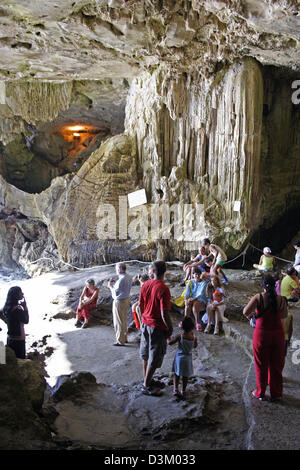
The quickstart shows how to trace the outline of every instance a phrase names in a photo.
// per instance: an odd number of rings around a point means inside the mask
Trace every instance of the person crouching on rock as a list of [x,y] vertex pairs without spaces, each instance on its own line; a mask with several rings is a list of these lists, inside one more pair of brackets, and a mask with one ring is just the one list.
[[20,287],[14,286],[9,289],[4,307],[3,308],[3,314],[6,321],[8,330],[7,333],[7,346],[14,350],[16,357],[20,359],[25,359],[26,355],[25,338],[24,324],[29,324],[29,318],[28,311],[24,295]]
[[91,311],[96,308],[98,297],[99,289],[95,285],[95,281],[92,279],[88,279],[80,297],[79,302],[76,313],[76,321],[75,326],[78,327],[85,328],[87,327],[91,317]]

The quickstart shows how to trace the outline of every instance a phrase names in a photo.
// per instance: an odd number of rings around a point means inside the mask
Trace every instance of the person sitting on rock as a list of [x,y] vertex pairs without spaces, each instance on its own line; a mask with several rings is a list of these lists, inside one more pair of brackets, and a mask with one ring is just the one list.
[[260,258],[259,264],[253,264],[253,267],[258,270],[264,272],[272,271],[274,268],[275,264],[275,260],[273,256],[271,254],[271,250],[268,246],[263,249],[263,254]]
[[287,300],[291,302],[298,302],[294,305],[296,306],[300,306],[300,290],[299,281],[296,269],[294,267],[290,267],[286,270],[286,274],[283,279],[282,278],[280,289],[281,287],[281,296],[286,297]]
[[183,269],[186,273],[184,281],[179,285],[181,286],[185,286],[186,281],[192,278],[192,272],[193,268],[197,267],[199,268],[201,272],[206,272],[206,270],[205,261],[207,257],[207,253],[205,247],[201,246],[197,255],[188,262],[183,266]]
[[96,308],[98,298],[99,290],[95,285],[95,281],[92,279],[88,279],[80,297],[79,302],[76,313],[76,320],[75,327],[87,328],[89,322],[91,317],[91,311]]
[[[210,333],[212,323],[214,323],[214,334],[217,335],[219,334],[219,328],[220,322],[228,322],[228,319],[224,315],[226,307],[224,299],[224,290],[222,289],[220,279],[215,275],[211,277],[211,284],[212,288],[211,296],[208,303],[207,308],[208,321],[204,333]],[[214,322],[212,321],[214,317]]]
[[193,313],[195,318],[196,328],[199,331],[203,330],[199,319],[205,311],[207,302],[206,292],[206,288],[209,281],[207,277],[206,273],[202,273],[197,267],[193,269],[193,279],[188,282],[187,287],[185,293],[185,317],[190,316],[191,310]]

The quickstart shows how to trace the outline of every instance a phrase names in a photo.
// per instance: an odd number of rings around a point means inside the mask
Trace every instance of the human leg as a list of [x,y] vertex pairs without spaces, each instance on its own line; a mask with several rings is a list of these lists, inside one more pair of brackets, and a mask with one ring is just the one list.
[[141,329],[140,356],[143,362],[143,388],[142,390],[144,394],[157,396],[161,394],[161,392],[156,390],[157,387],[153,378],[156,369],[161,366],[166,349],[166,339],[163,331],[156,328],[147,327],[146,325],[142,324]]
[[220,313],[218,307],[216,307],[214,311],[215,313],[215,322],[214,335],[218,335],[219,333],[219,327],[220,317]]
[[129,307],[129,303],[130,303],[129,299],[124,299],[120,300],[113,300],[113,322],[116,335],[116,344],[124,345],[127,340],[127,312]]
[[188,377],[182,377],[182,395],[185,396],[185,393],[188,382]]
[[192,309],[192,304],[190,304],[186,299],[185,301],[185,311],[184,316],[190,316]]
[[269,340],[269,335],[264,330],[260,330],[256,328],[253,335],[253,350],[254,362],[256,378],[256,385],[255,398],[264,398],[266,389],[268,382],[268,373],[270,353]]
[[285,359],[285,343],[284,336],[283,332],[279,331],[274,331],[273,336],[272,347],[270,353],[270,357],[268,379],[270,390],[270,394],[272,399],[280,398],[282,397],[283,385],[282,373],[284,365]]
[[195,318],[195,322],[197,331],[202,331],[203,329],[200,320],[205,312],[206,310],[206,306],[204,302],[202,301],[195,301],[193,304],[193,313]]
[[78,327],[82,325],[82,323],[84,320],[81,304],[79,302],[79,304],[76,311],[76,319],[75,326]]
[[16,357],[20,359],[25,359],[26,357],[26,353],[25,340],[16,340],[8,339],[7,344],[15,353]]
[[214,308],[213,305],[209,304],[207,307],[208,318],[208,322],[206,327],[204,331],[204,333],[209,333],[211,326],[214,312]]
[[179,391],[178,389],[179,387],[180,377],[174,373],[173,376],[173,394],[177,396],[179,395]]

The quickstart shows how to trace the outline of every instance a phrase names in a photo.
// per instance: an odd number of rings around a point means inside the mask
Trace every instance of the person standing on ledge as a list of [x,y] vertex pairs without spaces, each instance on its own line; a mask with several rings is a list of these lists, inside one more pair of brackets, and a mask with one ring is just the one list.
[[285,298],[276,294],[275,285],[275,281],[272,276],[268,275],[262,280],[263,293],[255,295],[244,308],[243,313],[249,320],[253,317],[256,317],[256,324],[253,336],[253,351],[256,380],[256,389],[252,393],[252,397],[259,400],[264,400],[267,386],[269,384],[271,400],[282,400],[283,384],[282,372],[285,361],[285,336],[282,323],[282,319],[287,317],[287,302]]
[[14,350],[16,357],[20,359],[25,359],[26,357],[25,337],[24,324],[29,324],[29,318],[28,311],[24,295],[20,287],[14,286],[9,289],[4,307],[3,308],[3,315],[7,324],[7,346]]
[[169,288],[164,283],[164,275],[166,271],[166,263],[163,261],[155,261],[150,269],[154,275],[154,279],[145,282],[141,289],[139,299],[142,318],[141,332],[140,355],[143,362],[143,371],[144,381],[142,389],[142,393],[146,395],[155,396],[161,395],[160,389],[164,387],[163,383],[153,379],[156,369],[161,367],[166,352],[167,342],[167,338],[171,336],[173,331],[173,327],[169,313],[171,309],[171,297]]
[[132,285],[132,277],[126,273],[126,263],[118,263],[116,266],[116,272],[118,276],[118,280],[111,279],[109,280],[108,287],[110,288],[113,299],[113,321],[116,337],[116,342],[112,345],[117,346],[124,346],[127,341],[127,313],[130,306],[130,292]]

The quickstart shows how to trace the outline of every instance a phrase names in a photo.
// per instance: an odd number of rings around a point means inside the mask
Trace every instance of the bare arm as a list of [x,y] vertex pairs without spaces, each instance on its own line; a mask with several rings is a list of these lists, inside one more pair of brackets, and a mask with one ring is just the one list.
[[81,303],[85,295],[86,289],[86,288],[85,286],[80,297],[80,298]]
[[281,297],[281,304],[282,318],[286,318],[288,315],[288,305],[287,301],[285,297]]
[[161,310],[161,313],[162,319],[164,323],[168,329],[168,337],[172,336],[173,328],[170,316],[168,311]]
[[98,295],[98,293],[99,289],[97,288],[94,292],[92,296],[89,300],[85,301],[84,304],[87,305],[93,302]]
[[168,340],[167,340],[169,345],[172,345],[179,341],[180,335],[177,335],[173,338],[168,338]]
[[243,310],[243,314],[246,318],[250,319],[254,314],[254,312],[257,306],[258,306],[258,302],[259,294],[256,294],[249,302],[245,307]]

